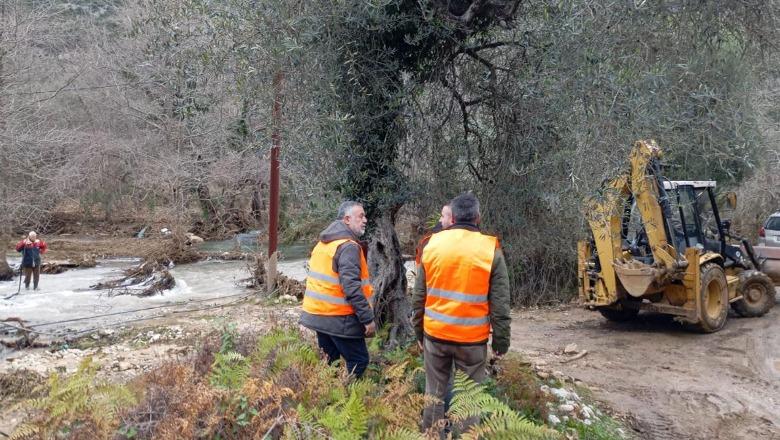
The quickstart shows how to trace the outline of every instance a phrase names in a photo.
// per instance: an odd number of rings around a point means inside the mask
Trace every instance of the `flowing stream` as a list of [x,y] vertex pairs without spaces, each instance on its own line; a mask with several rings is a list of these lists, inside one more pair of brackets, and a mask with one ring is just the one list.
[[[0,320],[12,317],[23,319],[27,325],[35,326],[45,336],[54,337],[67,334],[71,335],[130,320],[154,316],[163,311],[191,308],[222,302],[228,302],[252,291],[242,285],[241,280],[250,277],[249,262],[212,259],[176,266],[170,271],[176,281],[176,286],[160,295],[141,297],[125,295],[111,296],[107,290],[92,290],[90,286],[102,281],[120,278],[124,270],[138,263],[138,259],[111,259],[98,261],[97,267],[85,269],[72,269],[59,274],[41,274],[39,290],[26,289],[22,283],[20,294],[10,299],[0,301]],[[308,248],[305,244],[280,248],[283,259],[278,264],[278,271],[293,279],[304,280],[306,276],[305,264]],[[0,299],[16,292],[19,287],[19,277],[0,283]],[[228,243],[203,243],[212,251],[229,250],[232,246]],[[47,325],[50,323],[100,315],[121,312],[121,314]],[[21,260],[17,254],[8,254],[8,263],[17,267]],[[6,325],[0,325],[0,336],[16,333]],[[18,326],[14,321],[7,324]],[[149,310],[132,311],[145,308]]]

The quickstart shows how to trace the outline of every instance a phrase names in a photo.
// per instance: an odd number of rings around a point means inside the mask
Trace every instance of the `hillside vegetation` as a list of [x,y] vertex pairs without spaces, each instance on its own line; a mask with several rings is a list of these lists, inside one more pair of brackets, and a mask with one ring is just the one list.
[[[580,201],[626,164],[627,149],[637,138],[655,138],[665,150],[671,178],[717,179],[721,188],[738,190],[742,201],[736,224],[747,235],[755,234],[758,222],[778,207],[777,56],[778,2],[750,0],[725,2],[673,1],[469,1],[353,0],[337,2],[280,1],[5,0],[0,7],[0,222],[6,234],[32,228],[53,233],[83,219],[163,221],[210,238],[266,225],[268,156],[274,96],[282,98],[282,229],[287,239],[310,237],[331,216],[340,197],[353,197],[365,202],[384,252],[394,249],[392,226],[400,222],[418,228],[405,235],[407,251],[412,239],[450,197],[469,188],[483,200],[484,228],[500,236],[511,268],[514,302],[536,304],[569,298],[574,285],[575,241],[585,233]],[[396,261],[397,255],[389,252],[382,261]]]

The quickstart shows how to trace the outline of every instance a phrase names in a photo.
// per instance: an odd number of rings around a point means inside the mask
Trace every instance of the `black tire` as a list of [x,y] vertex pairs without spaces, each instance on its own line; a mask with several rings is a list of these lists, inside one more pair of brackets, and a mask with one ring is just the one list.
[[697,325],[698,330],[707,333],[711,333],[719,331],[725,325],[728,315],[729,304],[727,283],[725,273],[719,265],[715,264],[705,264],[700,268],[701,289],[699,293],[700,314],[701,318]]
[[605,307],[601,307],[597,310],[602,314],[602,316],[611,321],[618,322],[623,322],[635,319],[639,312],[639,307],[637,303],[635,307],[627,307],[624,302],[621,301],[611,306]]
[[740,278],[738,286],[738,292],[743,298],[732,303],[733,309],[740,315],[744,317],[758,317],[763,315],[769,311],[774,305],[775,301],[775,287],[772,281],[767,275],[762,272],[754,270],[749,270],[740,273]]

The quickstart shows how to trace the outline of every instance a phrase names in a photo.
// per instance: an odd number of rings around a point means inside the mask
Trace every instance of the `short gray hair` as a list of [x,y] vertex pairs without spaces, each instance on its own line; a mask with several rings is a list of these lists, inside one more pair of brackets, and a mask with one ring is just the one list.
[[362,206],[362,204],[358,202],[349,200],[342,202],[339,206],[337,216],[337,220],[343,219],[350,211],[353,207],[358,206]]
[[480,216],[480,205],[478,200],[474,194],[470,192],[464,192],[454,198],[449,204],[452,211],[453,220],[456,222],[460,222],[475,223]]

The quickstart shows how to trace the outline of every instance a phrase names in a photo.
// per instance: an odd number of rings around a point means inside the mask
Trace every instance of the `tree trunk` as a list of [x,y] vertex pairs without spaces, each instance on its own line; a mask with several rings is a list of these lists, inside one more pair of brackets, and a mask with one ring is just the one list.
[[410,322],[411,310],[411,305],[406,293],[406,282],[405,269],[401,256],[400,244],[394,226],[394,218],[396,210],[383,212],[377,220],[376,225],[369,247],[368,261],[376,297],[375,311],[380,326],[391,322],[391,331],[388,344],[391,348],[412,339],[414,333]]
[[218,223],[222,224],[224,230],[225,229],[224,220],[219,214],[212,200],[210,191],[206,182],[200,182],[197,187],[197,194],[200,207],[204,217],[206,218],[207,224],[209,224],[210,232],[213,232],[216,228],[216,224]]
[[[5,253],[5,249],[1,247],[2,251],[2,255],[0,255],[0,281],[7,281],[13,279],[14,272],[11,268],[7,262],[7,259]],[[2,243],[6,243],[6,241],[2,239]]]

